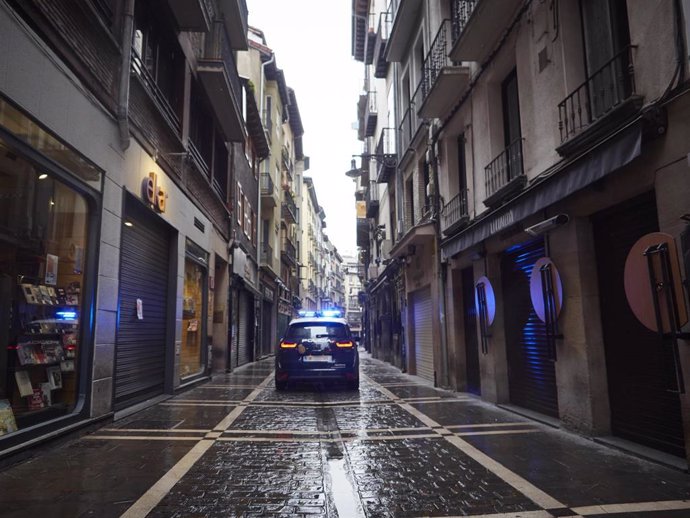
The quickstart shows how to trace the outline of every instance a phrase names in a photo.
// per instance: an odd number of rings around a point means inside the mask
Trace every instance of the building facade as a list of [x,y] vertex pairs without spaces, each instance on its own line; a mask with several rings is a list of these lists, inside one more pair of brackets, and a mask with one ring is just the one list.
[[17,51],[3,53],[0,80],[0,130],[3,150],[2,197],[12,201],[3,212],[2,313],[4,343],[0,357],[0,404],[8,421],[0,439],[2,454],[11,453],[33,440],[126,411],[205,378],[228,357],[229,281],[232,206],[231,181],[240,165],[251,172],[259,155],[246,128],[243,98],[246,90],[235,69],[235,52],[247,48],[245,2],[191,2],[181,8],[179,2],[129,2],[85,2],[67,7],[55,2],[0,2],[3,43]]
[[[373,74],[382,56],[387,62],[386,88],[392,88],[395,113],[397,167],[388,185],[388,202],[394,202],[396,216],[389,224],[393,241],[389,254],[382,254],[383,273],[376,264],[375,231],[383,223],[369,217],[359,243],[366,264],[369,330],[378,333],[376,292],[394,263],[403,270],[405,300],[401,309],[409,372],[541,419],[675,463],[687,464],[690,441],[687,375],[690,359],[684,336],[688,297],[682,282],[686,278],[688,193],[687,132],[687,35],[688,3],[576,0],[555,2],[468,0],[422,2],[401,0],[384,7],[365,1],[354,3],[353,52]],[[372,22],[382,12],[392,23],[381,55],[382,30]],[[421,321],[429,315],[431,330]]]

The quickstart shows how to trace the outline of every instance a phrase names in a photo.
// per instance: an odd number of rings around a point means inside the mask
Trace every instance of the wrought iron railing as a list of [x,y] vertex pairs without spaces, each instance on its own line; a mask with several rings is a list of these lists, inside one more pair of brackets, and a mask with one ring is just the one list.
[[424,60],[423,67],[422,90],[423,99],[426,99],[434,85],[443,68],[453,65],[448,55],[451,37],[451,23],[449,19],[444,19],[441,25]]
[[271,196],[275,194],[275,185],[270,174],[271,173],[261,173],[260,177],[260,181],[261,195],[264,196]]
[[296,217],[297,213],[296,206],[294,199],[292,195],[289,191],[283,191],[283,206],[284,212],[287,211],[291,217],[292,221],[296,221]]
[[286,256],[286,257],[292,261],[296,261],[296,250],[295,246],[290,239],[284,236],[282,240],[282,251]]
[[454,0],[451,5],[452,27],[452,36],[453,44],[455,44],[464,30],[473,12],[475,7],[479,0]]
[[513,180],[524,174],[523,170],[522,149],[522,139],[520,138],[514,141],[490,163],[485,168],[485,176],[486,196],[488,197],[494,194]]
[[559,115],[559,129],[562,142],[574,136],[635,94],[635,83],[632,50],[634,46],[628,46],[620,52],[590,76],[558,105]]
[[273,250],[269,243],[264,242],[261,247],[260,260],[262,264],[271,265],[273,257]]
[[134,47],[131,52],[132,66],[132,71],[142,82],[146,90],[151,97],[154,103],[158,108],[162,116],[175,132],[179,134],[181,129],[180,118],[172,107],[167,97],[157,83],[153,76],[146,67]]
[[376,146],[376,155],[378,159],[377,167],[379,180],[386,168],[395,168],[396,164],[396,136],[397,132],[396,128],[383,128]]
[[422,101],[422,81],[420,81],[408,105],[408,106],[403,115],[400,126],[400,153],[403,154],[408,148],[423,119],[419,117],[417,113]]
[[195,49],[195,53],[200,61],[221,61],[224,65],[226,76],[230,83],[233,97],[238,106],[241,106],[241,99],[242,87],[230,42],[225,25],[219,21],[215,21],[213,27],[212,32],[204,36],[202,48]]
[[447,203],[446,203],[441,211],[441,230],[444,231],[456,225],[468,217],[467,194],[464,190],[455,196]]
[[209,167],[206,161],[194,143],[190,139],[188,142],[188,152],[190,157],[192,161],[203,175],[207,177],[209,176]]

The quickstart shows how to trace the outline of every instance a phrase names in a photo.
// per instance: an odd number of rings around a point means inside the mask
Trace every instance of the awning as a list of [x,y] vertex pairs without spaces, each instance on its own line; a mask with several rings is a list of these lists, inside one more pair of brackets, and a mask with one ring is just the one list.
[[641,145],[642,125],[638,122],[588,153],[554,171],[549,175],[530,186],[518,196],[441,244],[443,258],[449,258],[497,233],[580,190],[629,163],[641,154]]

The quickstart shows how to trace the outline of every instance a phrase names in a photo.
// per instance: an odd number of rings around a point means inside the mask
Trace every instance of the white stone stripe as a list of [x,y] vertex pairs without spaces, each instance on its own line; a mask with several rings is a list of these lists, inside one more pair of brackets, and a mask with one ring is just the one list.
[[537,433],[542,430],[536,428],[534,429],[510,430],[490,430],[467,432],[458,432],[454,435],[461,436],[493,435],[519,434]]
[[630,503],[608,504],[578,507],[570,508],[575,512],[584,516],[590,515],[624,513],[659,511],[666,511],[690,509],[690,500],[673,500],[669,501],[659,501]]
[[[538,505],[543,508],[553,508],[568,507],[563,504],[540,489],[468,443],[456,435],[444,435],[443,438],[455,446],[463,452],[520,492]],[[408,404],[400,404],[401,408],[406,410],[425,424],[430,427],[440,427],[441,425],[418,410]],[[391,392],[382,387],[382,393],[392,394]],[[370,381],[375,384],[376,383],[365,375]]]
[[177,428],[173,429],[156,429],[134,428],[101,428],[98,432],[114,432],[145,433],[155,433],[159,434],[164,433],[191,433],[203,434],[207,433],[211,431],[210,429],[181,429]]
[[215,399],[177,399],[170,401],[165,402],[170,404],[181,403],[207,403],[228,404],[238,404],[243,400],[237,400]]
[[424,438],[441,439],[441,435],[434,433],[432,434],[404,435],[379,436],[375,435],[367,435],[355,437],[323,438],[315,437],[311,438],[307,437],[232,437],[224,436],[217,439],[218,441],[229,442],[272,442],[276,443],[281,442],[321,442],[332,443],[362,441],[389,441],[409,439],[417,439]]
[[198,436],[181,437],[177,436],[164,437],[158,436],[114,435],[90,435],[84,437],[84,439],[93,440],[135,440],[142,441],[140,440],[149,441],[198,441],[202,438]]
[[451,425],[446,425],[446,428],[451,429],[479,428],[484,427],[499,427],[522,426],[535,426],[534,423],[526,422],[503,422],[499,423],[495,423],[473,424]]
[[193,390],[204,389],[253,389],[257,386],[253,385],[235,385],[231,384],[227,385],[211,384],[197,387]]
[[347,407],[356,406],[379,405],[389,405],[394,403],[387,399],[383,400],[371,400],[367,401],[353,400],[329,402],[306,402],[284,401],[271,401],[267,400],[255,401],[253,406],[265,406],[270,408],[277,407],[312,407],[316,408],[325,407]]
[[224,402],[216,403],[196,403],[192,402],[188,403],[184,402],[163,402],[158,405],[165,406],[187,406],[210,407],[223,407],[231,405],[235,405],[239,402],[232,402],[222,403]]
[[432,399],[428,400],[423,398],[398,398],[404,401],[413,403],[418,404],[432,404],[437,403],[460,402],[466,402],[473,400],[470,398],[444,398]]
[[[511,513],[484,514],[480,515],[460,515],[437,517],[438,518],[553,518],[553,515],[546,511],[540,510],[538,511],[523,511]],[[568,518],[578,518],[573,516]],[[418,517],[421,518],[429,518],[427,517]]]
[[171,489],[208,450],[215,442],[202,440],[197,443],[178,463],[161,478],[124,513],[121,516],[121,518],[138,518],[145,517],[168,494]]
[[[168,493],[171,489],[218,439],[200,439],[180,461],[150,488],[123,514],[120,518],[139,518],[144,517],[153,510]],[[221,432],[228,428],[246,407],[240,406],[235,408],[219,423],[214,427],[213,432]],[[272,379],[274,373],[270,373],[244,400],[251,402]],[[170,439],[162,437],[158,440]]]
[[406,386],[415,387],[419,387],[432,388],[418,383],[412,382],[399,382],[397,383],[379,383],[378,385],[382,387],[402,387]]

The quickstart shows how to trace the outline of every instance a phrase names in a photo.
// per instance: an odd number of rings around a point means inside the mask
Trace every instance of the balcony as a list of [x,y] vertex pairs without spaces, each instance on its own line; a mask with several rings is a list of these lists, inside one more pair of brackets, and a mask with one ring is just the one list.
[[628,46],[589,77],[558,105],[560,134],[562,145],[556,150],[563,156],[567,156],[588,145],[597,141],[632,115],[638,112],[642,105],[642,97],[636,94],[632,51],[633,47]]
[[261,198],[262,208],[272,208],[277,206],[277,190],[270,174],[268,173],[261,173],[260,180]]
[[272,267],[273,255],[273,250],[271,246],[267,243],[263,243],[261,247],[260,262],[260,266]]
[[517,139],[512,143],[485,168],[485,182],[487,198],[483,202],[488,207],[494,207],[499,205],[515,194],[522,190],[526,183],[526,177],[523,170],[522,149],[522,139]]
[[368,31],[367,14],[369,4],[369,0],[357,0],[352,2],[352,55],[356,61],[364,62],[366,39]]
[[409,48],[409,43],[419,25],[418,18],[418,13],[424,3],[422,0],[398,0],[393,2],[390,10],[393,14],[393,19],[391,31],[386,50],[386,59],[390,62],[400,62]]
[[441,230],[445,236],[449,236],[466,225],[469,221],[467,202],[467,192],[463,191],[450,200],[441,210]]
[[176,21],[180,31],[197,32],[206,32],[210,30],[211,24],[214,17],[214,9],[212,0],[168,0],[168,4]]
[[296,254],[296,250],[295,246],[290,239],[284,236],[282,240],[281,258],[285,261],[293,265],[297,265]]
[[367,32],[365,40],[364,55],[364,63],[367,65],[372,65],[375,51],[377,36],[375,31],[374,26],[375,19],[373,13],[369,15],[369,22],[367,26]]
[[386,183],[395,171],[397,166],[396,141],[396,134],[397,132],[395,128],[383,128],[376,149],[376,156],[378,157],[377,166],[377,176],[376,181],[380,183]]
[[248,50],[248,9],[246,4],[246,0],[218,0],[220,10],[223,16],[225,26],[230,38],[230,45],[233,50]]
[[289,224],[297,224],[297,214],[296,205],[294,199],[292,195],[289,191],[283,190],[282,213],[282,218]]
[[453,62],[469,61],[484,62],[513,18],[517,9],[523,4],[523,0],[453,0],[451,8],[453,24],[453,46],[450,52],[450,57]]
[[421,105],[423,92],[422,86],[422,82],[420,82],[401,120],[400,128],[400,145],[399,149],[403,159],[408,149],[416,139],[419,131],[422,126],[424,121],[418,114],[418,109]]
[[391,29],[391,12],[385,12],[380,14],[374,49],[373,61],[374,67],[374,76],[377,78],[385,78],[389,68],[389,63],[385,57],[385,52]]
[[289,150],[286,146],[282,146],[281,153],[282,162],[285,172],[286,170],[291,181],[294,167],[290,154]]
[[229,39],[224,26],[219,23],[214,23],[212,30],[203,40],[203,48],[194,48],[197,55],[197,74],[214,111],[227,141],[236,142],[243,142],[245,138],[244,124],[241,107],[242,89]]
[[441,117],[447,114],[451,107],[455,104],[469,84],[470,78],[469,68],[464,66],[455,66],[448,57],[448,53],[451,43],[451,20],[447,19],[442,22],[438,32],[423,63],[422,96],[423,101],[419,110],[420,115],[426,118]]
[[374,218],[378,215],[379,207],[379,201],[378,184],[373,182],[372,182],[367,190],[366,199],[366,214],[367,218]]
[[364,134],[367,138],[373,136],[375,132],[378,116],[377,104],[376,91],[369,91],[367,94],[367,101],[364,120],[365,126]]
[[166,95],[158,85],[155,78],[149,71],[139,56],[136,49],[132,47],[131,60],[132,58],[131,68],[132,74],[140,79],[145,89],[150,96],[162,116],[166,122],[175,133],[179,135],[181,131],[181,126],[180,115],[172,106]]

